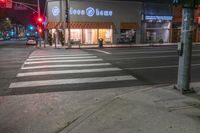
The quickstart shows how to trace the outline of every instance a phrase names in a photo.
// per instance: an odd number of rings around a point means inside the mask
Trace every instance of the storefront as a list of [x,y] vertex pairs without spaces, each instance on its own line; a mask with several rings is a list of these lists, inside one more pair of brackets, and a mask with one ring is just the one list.
[[144,10],[142,26],[144,36],[143,38],[143,42],[150,43],[166,43],[170,42],[171,34],[171,29],[173,17],[171,13],[171,8],[169,5],[163,4],[149,4],[149,3],[143,5],[143,10]]
[[[172,9],[173,16],[172,27],[172,42],[175,43],[180,42],[181,40],[181,34],[182,18],[182,7],[180,6],[173,6]],[[193,42],[200,42],[200,21],[199,16],[200,12],[200,8],[199,6],[197,10],[195,10],[194,20],[193,29]]]
[[[80,44],[97,44],[100,37],[104,40],[104,44],[130,43],[139,43],[140,41],[141,33],[139,29],[141,21],[141,11],[142,3],[138,2],[120,2],[114,1],[110,2],[102,0],[101,1],[97,0],[92,0],[94,1],[88,0],[84,1],[80,0],[74,0],[70,2],[70,6],[69,10],[70,18],[70,39],[71,43]],[[64,6],[65,0],[60,1],[56,1],[48,0],[47,13],[48,22],[47,24],[47,28],[52,35],[53,36],[57,36],[59,31],[63,31],[64,27],[65,15],[65,8]],[[65,29],[66,36],[64,37],[68,38],[68,31],[69,30]],[[65,40],[68,41],[68,39]]]

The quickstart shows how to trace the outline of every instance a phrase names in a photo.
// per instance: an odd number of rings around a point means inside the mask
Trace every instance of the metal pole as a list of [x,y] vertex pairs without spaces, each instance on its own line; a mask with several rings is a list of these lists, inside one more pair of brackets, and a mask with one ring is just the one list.
[[38,6],[37,4],[38,11],[38,15],[40,18],[40,0],[38,0],[37,2]]
[[[67,18],[66,13],[67,8],[66,5],[67,5],[66,2],[67,4],[66,0],[62,1],[62,11],[65,13],[62,15],[63,21],[62,19],[63,27],[62,25],[64,37],[64,44],[65,46],[67,42],[66,41],[67,37],[66,39],[66,16]],[[64,5],[64,6],[63,7],[63,5]]]
[[193,28],[194,16],[194,10],[191,4],[191,1],[189,0],[185,3],[184,4],[183,8],[182,26],[181,43],[179,46],[179,65],[178,74],[177,89],[181,91],[183,93],[190,92],[192,91],[190,87],[191,75],[191,63],[192,45]]
[[[38,13],[38,17],[40,17],[40,0],[37,0],[37,7]],[[41,48],[41,37],[40,33],[38,33],[39,37],[39,44]],[[39,30],[39,25],[38,28]]]
[[66,6],[67,10],[68,15],[67,13],[68,20],[67,18],[68,22],[67,20],[68,30],[68,48],[71,48],[70,40],[71,36],[70,29],[70,3],[69,2],[71,1],[67,0],[67,6],[66,4],[67,8]]

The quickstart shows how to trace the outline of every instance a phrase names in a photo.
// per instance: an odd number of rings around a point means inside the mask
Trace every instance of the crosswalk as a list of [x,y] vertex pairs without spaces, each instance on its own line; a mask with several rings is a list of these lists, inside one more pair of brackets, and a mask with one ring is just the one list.
[[49,91],[53,90],[54,91],[58,91],[62,88],[62,91],[67,90],[102,89],[113,87],[124,87],[131,86],[137,83],[137,79],[131,75],[127,74],[121,69],[112,65],[112,64],[101,59],[94,55],[87,53],[80,53],[82,54],[77,53],[73,54],[74,53],[67,54],[64,52],[55,53],[57,52],[51,52],[41,55],[36,55],[36,53],[31,54],[22,66],[16,77],[10,85],[9,88],[15,91],[19,91],[20,89],[28,91],[30,89],[42,90]]

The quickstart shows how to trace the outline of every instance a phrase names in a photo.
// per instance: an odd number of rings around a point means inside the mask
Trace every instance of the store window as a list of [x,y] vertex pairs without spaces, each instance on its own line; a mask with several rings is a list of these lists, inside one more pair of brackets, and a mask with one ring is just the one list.
[[112,30],[110,29],[99,29],[99,38],[102,38],[103,39],[105,43],[112,43]]
[[82,40],[82,30],[80,29],[71,29],[71,39],[70,39],[72,44],[81,44]]
[[170,29],[171,23],[169,22],[161,22],[163,21],[159,22],[160,21],[156,22],[147,22],[146,35],[147,42],[169,42],[170,33]]
[[136,31],[133,29],[121,29],[121,32],[120,37],[118,41],[118,43],[128,43],[126,44],[136,43]]
[[97,34],[97,29],[84,29],[83,31],[84,35],[83,38],[84,36],[83,41],[84,39],[83,43],[86,44],[97,44],[97,37],[98,39]]

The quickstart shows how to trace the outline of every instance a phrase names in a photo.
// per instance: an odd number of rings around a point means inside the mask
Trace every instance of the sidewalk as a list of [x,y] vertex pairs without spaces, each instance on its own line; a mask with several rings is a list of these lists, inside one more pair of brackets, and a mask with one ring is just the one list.
[[[158,43],[154,43],[150,44],[107,44],[105,45],[104,43],[103,48],[129,48],[134,47],[132,48],[137,47],[154,47],[159,46],[157,47],[168,46],[176,46],[179,44],[177,43],[162,43],[164,44]],[[83,44],[85,45],[79,44],[81,45],[76,44],[72,44],[70,48],[76,48],[74,49],[81,48],[98,48],[100,47],[96,44],[97,45],[87,44]],[[59,48],[68,48],[68,46],[62,46],[58,44],[56,47]],[[50,47],[55,47],[55,45],[51,46],[49,46],[48,44],[45,46]],[[199,45],[200,43],[193,43],[193,45]]]
[[196,83],[192,85],[197,89],[197,94],[186,95],[182,95],[171,86],[166,85],[148,86],[143,86],[120,88],[111,88],[100,90],[70,91],[64,92],[47,93],[23,95],[0,97],[0,132],[3,133],[199,133],[200,129],[200,106],[199,91],[200,83]]

